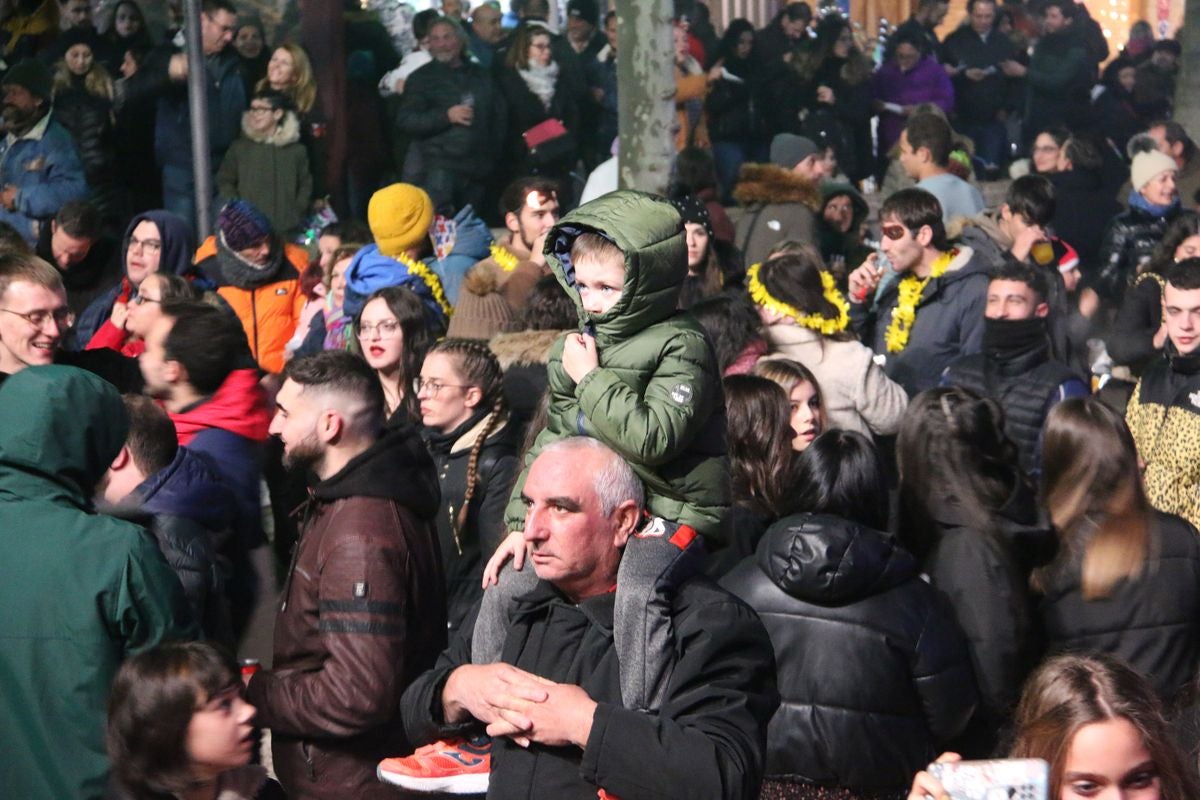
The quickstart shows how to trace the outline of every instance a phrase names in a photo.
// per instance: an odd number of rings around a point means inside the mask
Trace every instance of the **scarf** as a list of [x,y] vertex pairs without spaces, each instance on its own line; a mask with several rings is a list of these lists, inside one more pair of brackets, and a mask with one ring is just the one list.
[[556,62],[552,61],[547,65],[543,67],[531,63],[527,69],[519,69],[518,72],[528,88],[541,102],[545,111],[549,112],[555,93],[555,87],[559,71],[559,66]]
[[1129,206],[1132,208],[1137,208],[1156,218],[1163,218],[1170,212],[1179,207],[1180,202],[1178,196],[1172,200],[1171,204],[1164,205],[1160,205],[1152,203],[1145,198],[1141,193],[1135,190],[1131,190],[1129,197]]
[[423,426],[423,435],[428,444],[430,452],[434,454],[448,454],[452,452],[454,444],[476,426],[492,411],[492,406],[479,406],[467,420],[449,432],[444,432],[436,428]]
[[1048,350],[1047,326],[1044,318],[1036,317],[1024,320],[984,319],[982,350],[987,356],[999,360],[1005,360],[1039,350]]
[[284,249],[278,237],[273,235],[270,251],[265,265],[252,264],[235,251],[227,246],[223,232],[217,232],[217,257],[222,276],[228,284],[239,289],[252,290],[275,281],[283,266],[284,258]]

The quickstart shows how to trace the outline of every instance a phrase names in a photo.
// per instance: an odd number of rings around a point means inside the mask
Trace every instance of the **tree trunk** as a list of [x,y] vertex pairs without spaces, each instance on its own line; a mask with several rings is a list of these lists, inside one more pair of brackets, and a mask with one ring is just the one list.
[[618,46],[619,157],[620,187],[665,194],[674,155],[675,95],[674,54],[671,20],[673,8],[672,0],[617,0]]
[[1189,133],[1193,139],[1200,138],[1200,0],[1187,0],[1183,22],[1177,34],[1182,46],[1181,70],[1178,78],[1174,109],[1174,117]]

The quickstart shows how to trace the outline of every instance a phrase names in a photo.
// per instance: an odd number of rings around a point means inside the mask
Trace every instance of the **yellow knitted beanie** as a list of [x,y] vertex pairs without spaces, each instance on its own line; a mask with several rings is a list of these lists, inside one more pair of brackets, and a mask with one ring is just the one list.
[[368,209],[368,224],[381,253],[394,258],[417,245],[428,235],[433,216],[433,207],[429,195],[419,187],[403,183],[396,183],[377,191],[370,199]]

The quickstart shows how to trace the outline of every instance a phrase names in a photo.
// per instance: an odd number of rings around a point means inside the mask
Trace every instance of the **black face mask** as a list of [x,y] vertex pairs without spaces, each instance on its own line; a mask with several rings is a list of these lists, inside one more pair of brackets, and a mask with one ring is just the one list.
[[1009,320],[985,318],[982,343],[983,351],[987,356],[1003,358],[1034,351],[1038,349],[1048,349],[1047,327],[1045,318],[1036,317],[1025,320]]

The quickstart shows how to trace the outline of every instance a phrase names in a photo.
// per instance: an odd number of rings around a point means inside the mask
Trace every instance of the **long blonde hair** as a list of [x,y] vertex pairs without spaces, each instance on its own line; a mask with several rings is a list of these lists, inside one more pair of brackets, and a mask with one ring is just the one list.
[[1086,600],[1106,597],[1120,580],[1137,577],[1143,569],[1150,544],[1151,508],[1143,489],[1134,441],[1122,418],[1095,398],[1072,398],[1057,404],[1046,418],[1043,441],[1041,498],[1062,544],[1057,562],[1033,574],[1034,588],[1045,589],[1052,572],[1063,567],[1082,548],[1081,589]]
[[[102,97],[110,101],[114,98],[114,82],[109,72],[97,58],[93,49],[93,63],[89,70],[84,77],[84,88],[88,94]],[[73,75],[67,66],[65,56],[56,63],[53,84],[53,94],[56,98],[63,90],[71,88]]]
[[[317,88],[311,62],[305,50],[297,44],[286,42],[277,46],[274,50],[284,50],[290,54],[293,60],[293,84],[282,90],[293,103],[298,113],[302,115],[311,111],[315,104]],[[259,91],[270,88],[269,79],[265,76],[256,85],[255,90]]]

